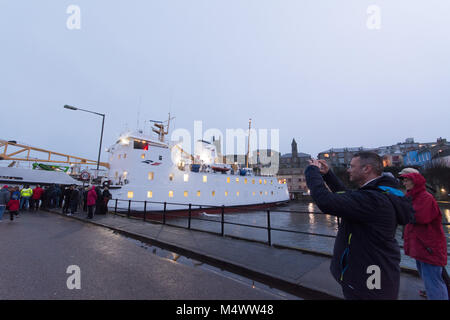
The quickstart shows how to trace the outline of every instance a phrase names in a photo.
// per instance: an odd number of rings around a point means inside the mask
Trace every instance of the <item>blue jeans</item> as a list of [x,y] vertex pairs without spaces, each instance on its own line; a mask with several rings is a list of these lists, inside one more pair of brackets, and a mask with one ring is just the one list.
[[2,220],[3,215],[6,208],[6,206],[2,205],[0,205],[0,220]]
[[26,209],[29,207],[29,201],[30,197],[21,197],[20,202],[20,209],[23,209],[24,205]]
[[448,294],[446,285],[442,277],[443,267],[429,264],[416,260],[417,269],[421,277],[424,282],[426,293],[429,300],[448,300]]

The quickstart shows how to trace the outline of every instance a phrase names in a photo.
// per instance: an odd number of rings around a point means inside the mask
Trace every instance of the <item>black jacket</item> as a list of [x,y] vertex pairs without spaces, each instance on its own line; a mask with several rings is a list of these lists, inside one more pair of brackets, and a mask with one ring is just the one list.
[[[403,225],[409,223],[413,213],[412,205],[409,199],[403,196],[396,179],[386,176],[382,176],[356,191],[348,191],[337,177],[330,171],[322,177],[319,170],[316,166],[310,166],[305,170],[306,181],[313,199],[322,212],[342,218],[335,242],[333,256],[330,268],[333,276],[343,287],[343,291],[347,291],[360,299],[398,299],[400,272],[400,249],[395,237],[398,224]],[[369,289],[367,282],[374,274],[369,266],[378,266],[380,271],[381,289]],[[332,192],[327,189],[324,182],[328,185]]]

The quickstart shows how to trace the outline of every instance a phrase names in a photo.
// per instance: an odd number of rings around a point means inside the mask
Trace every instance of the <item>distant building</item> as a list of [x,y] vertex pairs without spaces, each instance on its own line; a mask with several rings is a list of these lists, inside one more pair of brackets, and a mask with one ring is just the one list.
[[340,167],[347,168],[351,161],[353,155],[359,152],[366,151],[375,151],[375,149],[371,149],[360,147],[352,147],[350,148],[332,148],[328,150],[322,152],[318,154],[318,159],[326,160],[329,165],[333,167]]
[[307,192],[306,180],[305,179],[304,171],[309,164],[309,160],[311,159],[311,155],[309,154],[298,152],[298,147],[297,142],[293,138],[291,145],[291,153],[285,154],[280,157],[280,161],[279,168],[277,176],[279,180],[286,180],[288,187],[289,191],[294,192]]
[[405,153],[403,164],[405,166],[419,166],[425,168],[437,163],[446,163],[446,161],[442,162],[442,155],[446,153],[450,148],[450,143],[448,143],[446,139],[438,138],[436,142],[432,143],[427,143],[419,144],[416,148],[409,150]]
[[356,153],[364,151],[371,151],[376,153],[382,157],[384,167],[420,166],[423,167],[431,164],[432,159],[436,156],[439,150],[443,151],[450,147],[450,145],[445,139],[439,138],[436,142],[420,143],[414,141],[414,138],[407,138],[404,142],[400,142],[394,145],[388,146],[383,146],[375,148],[354,147],[350,148],[332,148],[318,154],[318,159],[325,159],[329,165],[333,167],[340,167],[344,168],[348,167],[352,158]]
[[450,167],[450,147],[449,149],[438,151],[438,152],[432,159],[432,164],[435,165]]

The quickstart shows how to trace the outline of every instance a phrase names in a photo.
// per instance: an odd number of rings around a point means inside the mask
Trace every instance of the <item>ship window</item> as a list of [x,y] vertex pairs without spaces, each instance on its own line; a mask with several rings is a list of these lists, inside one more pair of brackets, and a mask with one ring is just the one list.
[[244,184],[247,184],[247,178],[244,179]]
[[274,195],[274,193],[275,192],[271,191],[271,195]]
[[118,179],[118,172],[116,170],[115,175],[115,179]]
[[215,191],[212,191],[212,196],[215,196]]
[[184,182],[188,182],[189,178],[189,175],[188,174],[184,174]]
[[127,195],[129,199],[133,198],[134,194],[133,191],[129,191]]
[[118,154],[118,159],[121,159],[121,154]]
[[268,193],[269,192],[265,191],[265,195],[268,195]]
[[136,140],[134,140],[134,149],[144,150],[148,150],[148,142],[144,141]]
[[230,177],[227,177],[227,183],[230,183]]
[[127,155],[128,154],[124,153],[123,158],[126,159]]
[[184,191],[184,197],[188,197],[188,191]]
[[201,191],[197,191],[197,196],[200,197],[201,195]]
[[273,180],[271,180],[271,186],[273,184]]
[[252,184],[255,184],[255,179],[252,179]]
[[205,174],[203,177],[203,182],[206,183],[207,181],[207,177]]
[[225,191],[225,196],[228,196],[228,191]]
[[145,154],[141,154],[141,158],[144,159],[145,159]]
[[236,183],[239,183],[239,178],[236,178]]
[[259,179],[259,184],[262,184],[262,179]]
[[236,196],[239,196],[240,192],[238,190],[236,193]]
[[153,194],[152,191],[148,191],[147,193],[147,197],[150,198],[152,198]]
[[169,175],[169,180],[172,181],[173,181],[174,177],[174,175],[172,174]]
[[154,178],[154,172],[149,172],[148,175],[148,180],[153,180]]
[[169,197],[172,198],[174,194],[174,192],[173,191],[169,191]]
[[261,190],[260,193],[261,197],[263,193]]
[[254,197],[256,193],[253,191],[252,194]]
[[267,182],[265,178],[264,180],[264,184],[267,184]]

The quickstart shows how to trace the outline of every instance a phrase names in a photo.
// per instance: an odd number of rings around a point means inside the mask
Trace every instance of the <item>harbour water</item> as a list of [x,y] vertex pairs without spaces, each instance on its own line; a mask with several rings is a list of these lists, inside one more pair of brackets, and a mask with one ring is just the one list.
[[[305,249],[323,253],[332,254],[338,227],[337,217],[324,214],[312,203],[298,202],[292,202],[287,205],[273,208],[270,209],[271,243],[275,245],[280,245],[288,247]],[[224,217],[224,234],[230,236],[246,239],[264,242],[268,242],[268,234],[267,227],[268,223],[267,214],[267,210],[232,213],[226,213]],[[199,216],[191,218],[191,228],[206,231],[221,233],[221,215],[204,213]],[[415,260],[405,255],[401,248],[402,256],[401,265],[412,269],[416,269],[416,265]],[[186,226],[187,218],[180,218],[170,219],[169,223],[173,225]],[[450,220],[450,208],[441,207],[441,211],[443,215],[443,223],[448,223]],[[447,240],[447,247],[450,248],[450,225],[444,225],[444,230]],[[399,226],[397,233],[397,240],[402,247],[403,243],[401,235],[402,231]],[[272,230],[274,229],[282,229],[287,231]],[[251,225],[249,226],[241,226],[240,224]],[[450,272],[449,265],[446,269]]]

